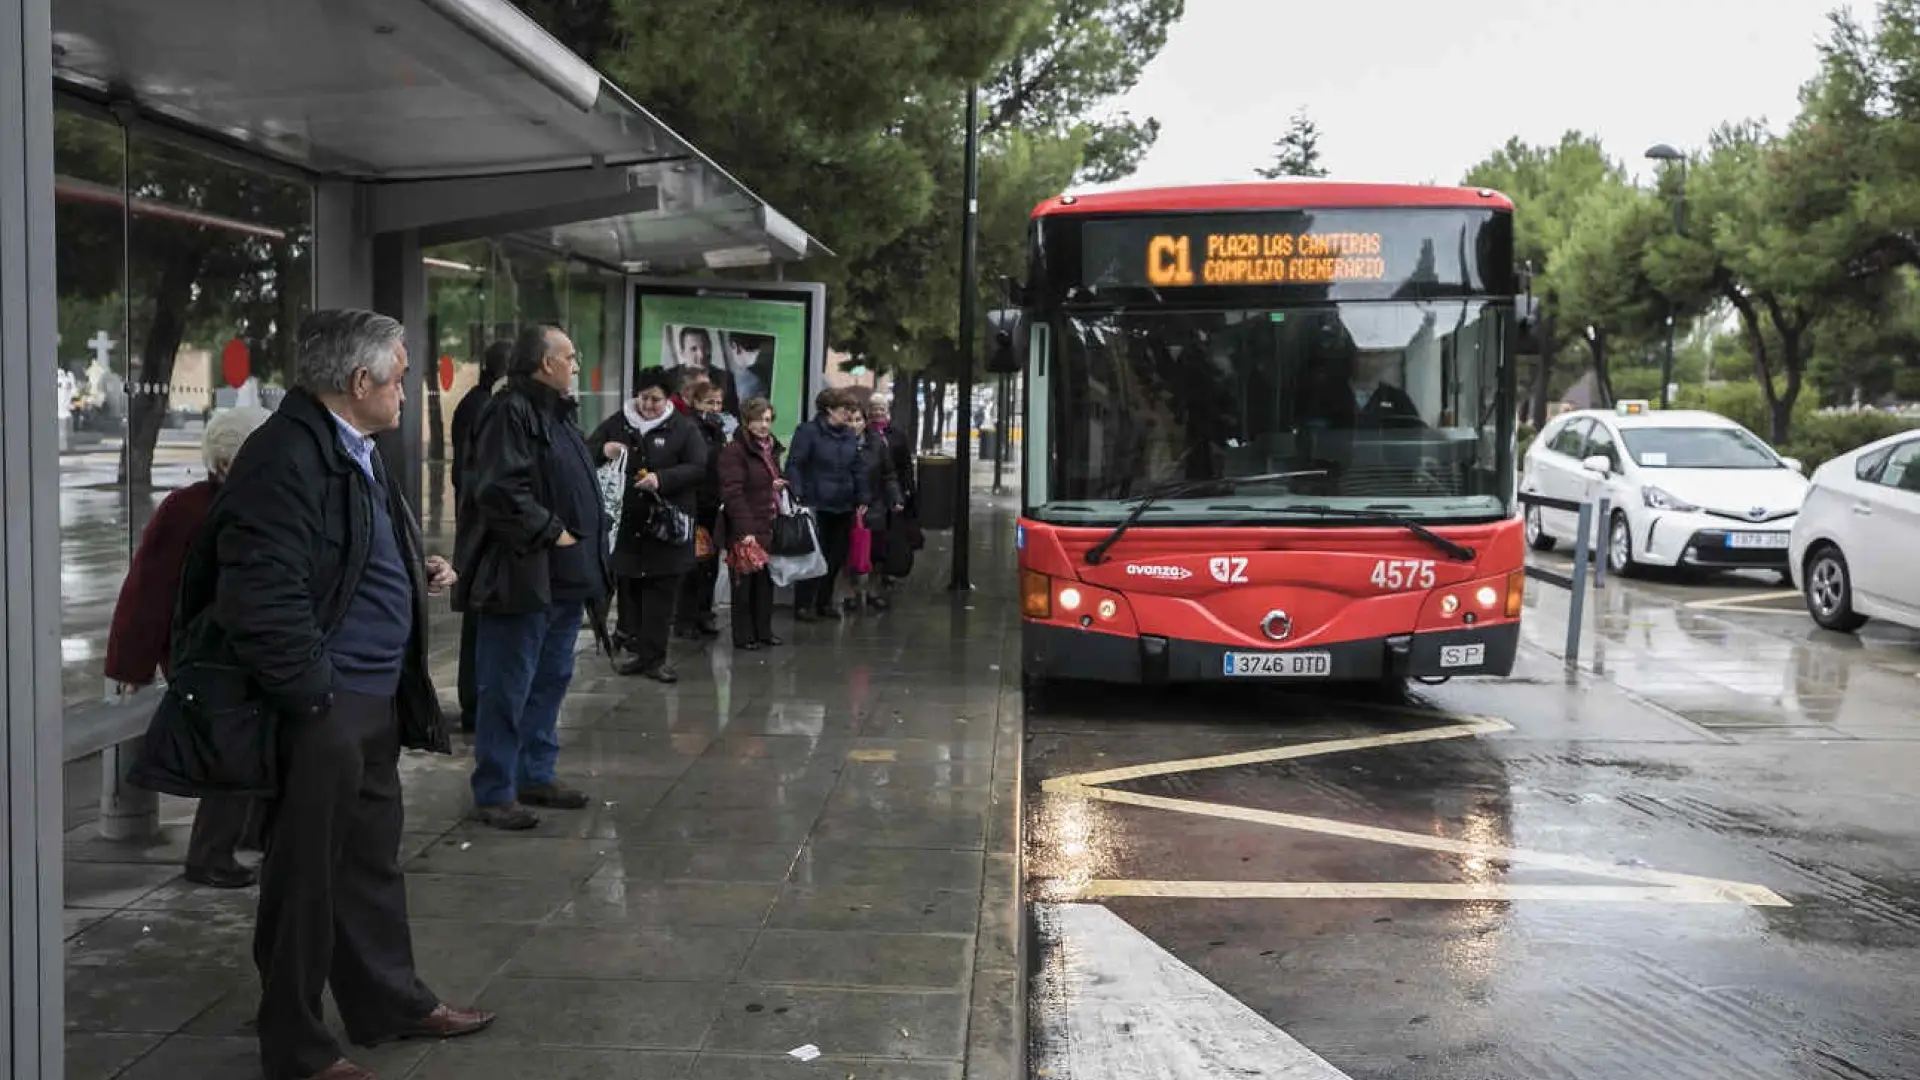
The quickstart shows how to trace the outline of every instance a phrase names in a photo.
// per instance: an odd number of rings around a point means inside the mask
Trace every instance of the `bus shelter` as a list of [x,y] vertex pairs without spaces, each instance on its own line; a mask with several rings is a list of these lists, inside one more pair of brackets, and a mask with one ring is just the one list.
[[[529,322],[566,326],[583,356],[583,411],[590,417],[618,407],[632,376],[629,277],[783,264],[826,252],[823,246],[503,0],[0,0],[0,497],[4,497],[0,736],[4,736],[7,888],[0,893],[9,977],[0,981],[0,1051],[11,1077],[62,1076],[64,767],[78,758],[112,750],[143,726],[146,710],[106,704],[100,665],[113,600],[150,507],[194,472],[205,417],[238,403],[275,404],[287,386],[294,325],[312,308],[358,306],[387,312],[408,326],[410,420],[381,447],[419,509],[457,394],[473,384],[479,348]],[[105,809],[139,828],[139,799]]]

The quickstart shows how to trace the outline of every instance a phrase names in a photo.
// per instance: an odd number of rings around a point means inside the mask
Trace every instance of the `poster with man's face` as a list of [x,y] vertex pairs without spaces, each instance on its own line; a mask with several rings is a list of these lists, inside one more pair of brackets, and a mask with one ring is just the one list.
[[722,328],[669,323],[664,328],[661,354],[665,367],[697,370],[724,390],[726,412],[737,413],[741,403],[755,397],[772,397],[777,343],[772,336]]

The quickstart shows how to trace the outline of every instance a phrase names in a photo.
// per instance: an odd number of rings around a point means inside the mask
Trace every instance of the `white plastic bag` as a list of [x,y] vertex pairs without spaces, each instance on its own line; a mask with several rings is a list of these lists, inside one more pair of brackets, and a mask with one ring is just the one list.
[[625,491],[625,450],[596,470],[596,476],[603,505],[610,519],[606,540],[610,553],[618,537]]
[[808,554],[788,556],[768,555],[768,569],[775,587],[785,587],[794,583],[824,576],[828,568],[825,556],[818,537],[817,527],[811,515],[801,515],[814,542]]

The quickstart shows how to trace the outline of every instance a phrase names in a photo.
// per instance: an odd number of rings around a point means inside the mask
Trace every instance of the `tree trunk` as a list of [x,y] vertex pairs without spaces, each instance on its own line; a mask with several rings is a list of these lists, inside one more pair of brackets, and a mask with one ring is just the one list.
[[917,377],[912,371],[894,371],[893,376],[893,403],[894,423],[907,433],[918,432],[920,414],[916,392]]
[[1599,399],[1595,407],[1610,408],[1614,405],[1614,396],[1611,384],[1606,332],[1597,330],[1588,342],[1592,357],[1595,380],[1595,392]]
[[171,382],[176,356],[183,339],[191,292],[205,254],[198,246],[180,248],[166,265],[154,294],[154,315],[142,345],[140,370],[136,378],[146,392],[130,395],[126,435],[120,462],[119,480],[122,485],[143,491],[151,488],[156,439],[169,410]]
[[1771,438],[1775,446],[1784,445],[1791,433],[1793,410],[1802,389],[1805,363],[1804,349],[1806,329],[1811,319],[1797,311],[1787,312],[1770,296],[1766,301],[1769,315],[1781,337],[1781,357],[1786,383],[1785,390],[1770,402]]
[[[1777,444],[1790,427],[1792,402],[1788,400],[1783,411],[1780,397],[1773,383],[1771,359],[1760,314],[1752,299],[1723,276],[1720,285],[1722,293],[1739,313],[1755,365],[1755,372],[1768,412],[1772,437]],[[1789,381],[1797,397],[1799,377],[1789,374]]]
[[923,451],[937,451],[941,444],[941,434],[944,426],[942,419],[944,413],[946,384],[937,380],[930,383],[926,388],[927,408],[922,424],[921,447]]
[[1540,355],[1533,392],[1533,424],[1536,431],[1546,426],[1551,396],[1551,384],[1558,352],[1554,323],[1551,314],[1543,314],[1539,334]]

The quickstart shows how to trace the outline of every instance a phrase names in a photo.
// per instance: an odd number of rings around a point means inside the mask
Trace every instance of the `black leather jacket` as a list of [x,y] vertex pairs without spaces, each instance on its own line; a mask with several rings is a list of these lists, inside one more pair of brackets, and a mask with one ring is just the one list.
[[[334,419],[317,398],[296,388],[247,443],[222,485],[183,572],[176,608],[172,666],[176,672],[235,672],[248,684],[208,691],[260,701],[285,714],[308,715],[326,710],[335,678],[326,640],[345,617],[371,556],[372,488],[358,464],[342,449]],[[399,540],[413,590],[413,624],[396,698],[402,746],[444,753],[452,749],[428,668],[428,602],[422,541],[411,509],[391,482],[388,512],[401,527]]]
[[[468,468],[469,482],[460,495],[454,565],[460,577],[452,595],[454,610],[502,614],[529,614],[552,605],[554,547],[568,525],[557,512],[568,483],[593,483],[591,457],[574,419],[578,403],[527,377],[514,376],[497,389],[477,419]],[[594,495],[595,527],[579,526],[574,539],[599,561],[601,583],[611,582],[606,538],[611,524]],[[585,469],[584,482],[572,474]]]

